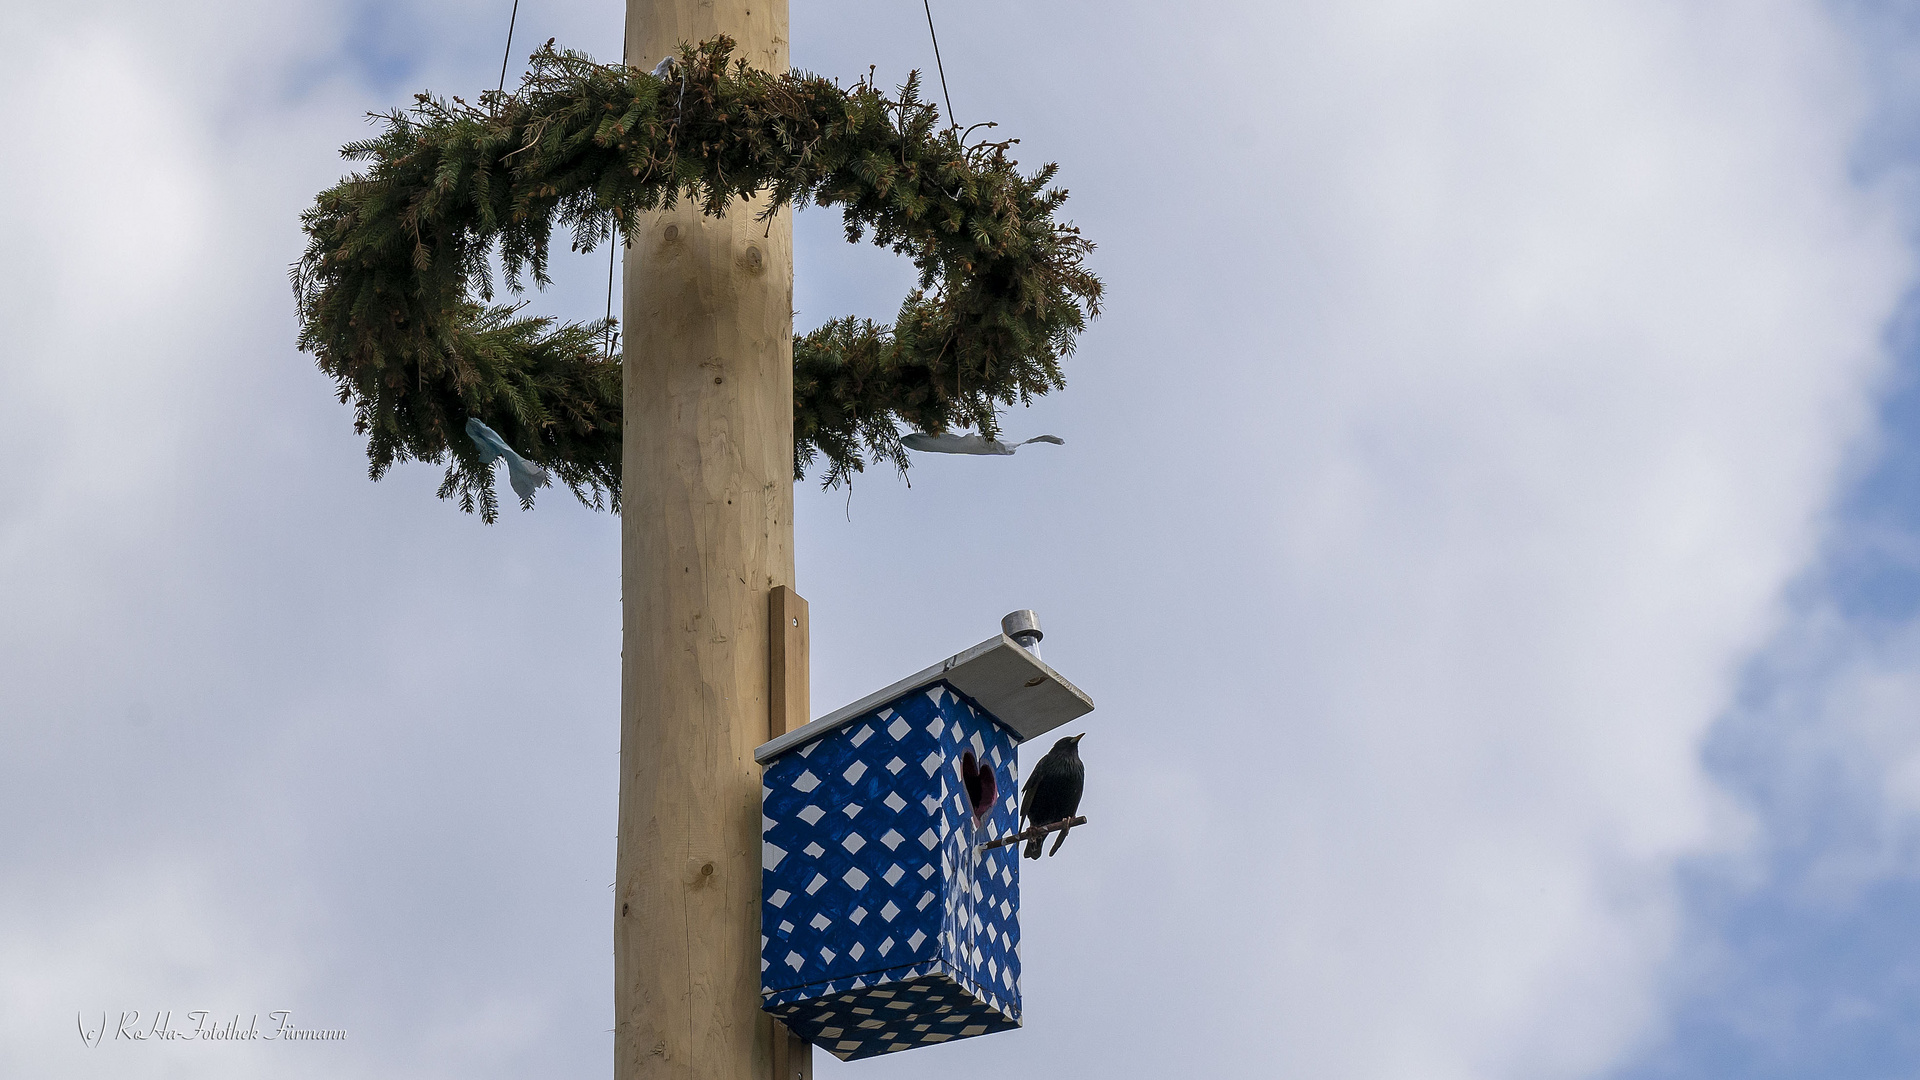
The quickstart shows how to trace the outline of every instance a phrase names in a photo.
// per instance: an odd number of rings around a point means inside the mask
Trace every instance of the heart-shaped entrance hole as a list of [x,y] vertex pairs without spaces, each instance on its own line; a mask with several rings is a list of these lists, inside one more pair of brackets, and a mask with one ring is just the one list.
[[990,812],[997,796],[997,783],[994,772],[990,767],[984,768],[970,749],[964,753],[961,765],[963,782],[967,791],[975,824],[980,824]]

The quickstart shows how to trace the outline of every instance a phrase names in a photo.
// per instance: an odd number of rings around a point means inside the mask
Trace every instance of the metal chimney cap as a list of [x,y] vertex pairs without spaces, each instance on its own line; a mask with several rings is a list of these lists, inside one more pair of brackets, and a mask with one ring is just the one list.
[[1009,637],[1019,641],[1023,636],[1030,636],[1036,643],[1044,638],[1037,615],[1032,609],[1020,609],[1006,615],[1002,621],[1002,631]]

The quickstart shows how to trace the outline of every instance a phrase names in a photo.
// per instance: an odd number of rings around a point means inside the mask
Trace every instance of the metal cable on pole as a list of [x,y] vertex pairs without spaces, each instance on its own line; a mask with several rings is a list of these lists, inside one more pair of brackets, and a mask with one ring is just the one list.
[[504,93],[504,81],[511,55],[511,43],[517,18],[517,10],[518,0],[514,0],[510,16],[509,28],[497,92]]
[[951,126],[958,127],[948,90],[933,20],[930,7],[930,0],[922,0],[925,10],[936,59],[936,66],[942,86],[943,98],[947,106],[947,115]]
[[[615,280],[615,264],[619,247],[619,231],[617,221],[610,226],[609,270],[605,319],[609,322],[607,345],[607,357],[611,360],[618,338],[618,331],[612,325],[611,313]],[[626,46],[627,28],[623,21],[621,60],[623,66],[626,62]]]
[[610,225],[609,240],[610,245],[608,286],[605,317],[609,325],[607,344],[607,357],[612,357],[618,334],[612,325],[611,314],[615,275],[615,263],[619,246],[618,225]]

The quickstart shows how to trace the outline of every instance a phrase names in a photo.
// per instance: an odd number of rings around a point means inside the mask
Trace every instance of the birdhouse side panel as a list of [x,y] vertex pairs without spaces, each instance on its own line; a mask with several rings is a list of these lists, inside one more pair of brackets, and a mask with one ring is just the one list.
[[[942,850],[942,867],[948,882],[942,925],[942,955],[951,966],[953,977],[989,1007],[1018,1020],[1020,1013],[1018,938],[1018,847],[983,849],[983,844],[1018,831],[1016,740],[1011,731],[963,697],[958,698],[965,714],[953,716],[944,735],[950,769],[956,777],[956,793],[948,798],[950,811],[957,819]],[[992,768],[998,790],[985,815],[975,819],[965,788],[957,779],[968,750],[984,765]]]
[[932,958],[938,951],[943,888],[939,863],[940,847],[953,826],[941,807],[948,794],[945,761],[922,713],[911,700],[883,707],[771,762],[763,775],[763,989],[771,991],[839,979]]
[[[974,984],[996,1007],[1017,1016],[1017,869],[1003,851],[979,854],[976,843],[1017,829],[1017,774],[1012,734],[983,710],[945,684],[916,690],[768,763],[763,776],[763,992],[771,996],[934,960],[943,960],[960,980]],[[991,772],[998,794],[976,827],[961,761],[968,749]]]

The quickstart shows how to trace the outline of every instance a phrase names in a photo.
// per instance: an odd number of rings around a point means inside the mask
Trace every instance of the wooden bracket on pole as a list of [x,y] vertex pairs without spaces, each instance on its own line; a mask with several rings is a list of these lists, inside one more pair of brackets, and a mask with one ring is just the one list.
[[809,685],[808,604],[791,587],[780,585],[773,588],[769,595],[770,701],[769,738],[776,738],[809,722]]
[[[806,724],[809,719],[809,668],[808,603],[791,588],[783,585],[774,587],[769,594],[769,647],[770,651],[769,738],[776,738]],[[812,1045],[773,1019],[772,1080],[813,1080]]]

